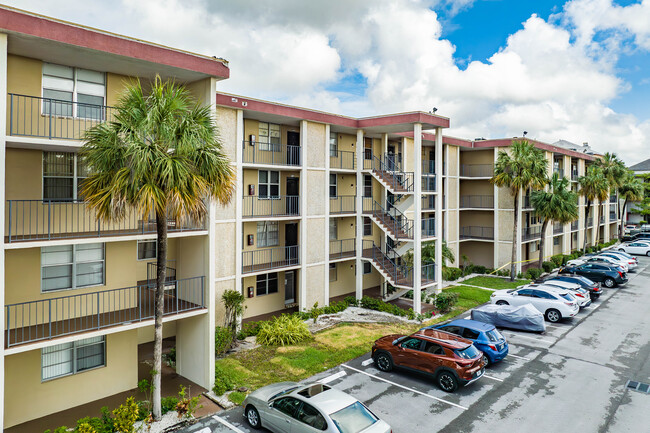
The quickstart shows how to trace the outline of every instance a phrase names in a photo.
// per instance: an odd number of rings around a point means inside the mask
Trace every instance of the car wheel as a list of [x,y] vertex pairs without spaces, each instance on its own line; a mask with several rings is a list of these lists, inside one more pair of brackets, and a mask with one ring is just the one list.
[[500,300],[496,302],[496,305],[509,305],[508,301]]
[[455,376],[451,373],[447,371],[442,371],[444,372],[439,373],[437,377],[438,386],[444,391],[450,393],[455,391],[458,387],[458,382]]
[[614,279],[610,278],[606,278],[603,283],[606,287],[611,288],[615,287],[616,283]]
[[393,367],[393,363],[392,359],[390,355],[382,352],[375,356],[374,361],[375,365],[380,371],[387,372],[391,371]]
[[558,310],[554,309],[548,309],[545,314],[546,320],[552,323],[556,323],[560,321],[562,317],[560,312]]
[[646,256],[649,256],[650,258],[650,250],[646,252]]
[[484,367],[488,367],[490,364],[490,360],[488,356],[484,354],[482,360],[483,358],[483,361]]
[[260,418],[259,413],[255,407],[251,405],[248,405],[245,412],[246,416],[247,423],[253,428],[258,430],[261,426],[261,422]]

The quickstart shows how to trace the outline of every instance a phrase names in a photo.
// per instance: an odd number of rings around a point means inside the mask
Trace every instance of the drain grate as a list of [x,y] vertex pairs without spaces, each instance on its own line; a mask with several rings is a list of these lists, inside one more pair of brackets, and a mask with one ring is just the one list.
[[633,381],[629,380],[626,385],[627,388],[640,392],[648,394],[650,394],[650,384]]

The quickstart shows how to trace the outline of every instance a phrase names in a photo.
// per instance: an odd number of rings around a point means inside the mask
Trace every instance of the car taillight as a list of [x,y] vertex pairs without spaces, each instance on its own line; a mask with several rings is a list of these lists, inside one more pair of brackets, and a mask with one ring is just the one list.
[[618,270],[618,274],[619,274],[622,279],[623,277],[623,273],[619,271]]
[[489,346],[492,350],[496,351],[497,349],[495,345],[490,345],[492,344],[488,345],[488,348]]
[[584,298],[584,295],[580,293],[575,293],[575,295],[579,297]]
[[570,302],[565,302],[566,305],[571,307],[574,306],[574,303]]
[[594,291],[597,292],[601,290],[600,288],[596,286],[596,287],[593,288]]

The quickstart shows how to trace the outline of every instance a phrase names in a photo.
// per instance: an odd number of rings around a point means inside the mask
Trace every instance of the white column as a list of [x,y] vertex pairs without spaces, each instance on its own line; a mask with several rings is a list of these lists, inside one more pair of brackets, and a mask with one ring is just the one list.
[[[412,155],[414,167],[414,204],[413,227],[413,290],[413,310],[417,313],[421,313],[421,308],[422,256],[421,258],[422,243],[421,239],[422,235],[422,160],[422,126],[419,122],[414,125],[414,134],[413,155]],[[440,218],[441,213],[436,213],[436,216]],[[437,225],[439,218],[437,218],[436,225]],[[436,262],[438,263],[436,256]]]
[[[324,147],[325,151],[325,196],[325,216],[324,220],[325,224],[325,228],[324,235],[325,235],[324,246],[325,273],[324,282],[324,305],[329,305],[329,268],[330,242],[329,238],[330,214],[329,184],[330,182],[330,151],[329,147],[330,135],[330,124],[325,125],[325,143]],[[338,186],[338,178],[337,180],[337,188]]]
[[[211,201],[209,208],[208,221],[208,240],[206,264],[208,269],[206,283],[208,288],[207,293],[207,305],[209,313],[207,323],[207,329],[208,341],[207,345],[206,378],[208,389],[212,389],[214,385],[215,358],[213,355],[215,352],[215,340],[214,336],[217,318],[216,317],[216,289],[215,285],[216,273],[216,202]],[[217,80],[214,78],[210,78],[207,95],[205,97],[210,105],[212,114],[216,120],[216,88]],[[241,257],[241,250],[236,250],[239,256]],[[239,185],[239,179],[236,180]]]
[[300,121],[300,142],[301,162],[299,196],[300,204],[300,213],[301,217],[300,221],[299,238],[300,274],[300,282],[298,303],[300,311],[305,311],[307,308],[307,243],[307,178],[307,129],[308,123],[305,119]]
[[[517,273],[521,272],[522,264],[521,265],[522,255],[522,232],[524,224],[522,220],[523,216],[522,207],[523,209],[523,191],[519,191],[519,201],[518,199],[519,207],[513,211],[517,213],[518,219],[518,228],[515,239],[512,241],[515,241],[517,245],[516,250],[516,264],[515,269]],[[513,216],[514,219],[514,213]]]
[[[493,232],[494,236],[493,249],[493,268],[495,269],[499,268],[500,264],[500,250],[499,245],[500,238],[499,227],[499,188],[495,184],[493,187],[493,196],[494,194],[493,205],[494,210],[493,213]],[[494,150],[494,163],[496,163],[498,153],[498,149],[496,147]],[[508,266],[507,269],[511,269]]]
[[[442,212],[443,206],[441,189],[440,185],[442,180],[443,166],[442,162],[443,134],[443,129],[439,127],[436,129],[435,148],[435,166],[437,187],[436,200],[435,226],[437,239],[436,238],[435,256],[436,268],[435,272],[436,278],[436,292],[440,293],[442,289],[442,242],[443,238],[442,233]],[[419,198],[416,202],[420,203]]]
[[235,290],[245,296],[247,295],[243,292],[242,262],[243,260],[243,224],[242,220],[243,210],[243,166],[242,168],[243,160],[244,122],[244,114],[243,110],[237,110],[236,115],[236,154],[235,158],[236,164],[236,179],[235,202],[235,218],[236,222],[235,245]]
[[[437,175],[436,181],[442,182],[443,186],[443,194],[442,201],[441,199],[444,218],[444,228],[443,239],[448,240],[450,239],[449,234],[449,185],[450,179],[448,174],[449,170],[449,167],[447,167],[446,174],[444,171],[442,161],[441,163],[441,172],[439,176]],[[445,156],[444,160],[448,166],[449,164],[449,151],[450,146],[443,147]],[[439,167],[435,167],[436,172]],[[458,192],[459,188],[456,188]],[[455,239],[458,240],[457,236]],[[456,202],[458,203],[458,199]]]
[[363,268],[361,259],[363,251],[363,174],[362,172],[364,164],[363,145],[363,130],[357,130],[356,149],[356,161],[357,165],[356,178],[356,262],[356,298],[361,299],[363,295]]
[[[6,139],[6,117],[4,114],[0,116],[0,176],[3,181],[0,190],[0,205],[3,209],[0,213],[0,227],[5,227],[5,189]],[[7,34],[0,34],[0,113],[6,113],[7,108],[6,104],[7,84]],[[4,382],[5,369],[4,354],[5,341],[4,332],[0,332],[0,337],[0,431],[4,423]],[[5,300],[5,262],[4,237],[0,238],[0,299]],[[0,323],[5,324],[5,308],[0,308]]]
[[[388,133],[383,133],[381,138],[382,142],[382,157],[388,153]],[[382,297],[385,297],[387,294],[387,280],[382,279],[381,283],[381,288],[380,292]],[[386,207],[387,201],[387,196],[388,192],[386,188],[382,188],[382,200],[381,205]],[[385,248],[386,239],[380,233],[381,238],[382,250],[386,249]],[[395,153],[395,158],[397,157]]]

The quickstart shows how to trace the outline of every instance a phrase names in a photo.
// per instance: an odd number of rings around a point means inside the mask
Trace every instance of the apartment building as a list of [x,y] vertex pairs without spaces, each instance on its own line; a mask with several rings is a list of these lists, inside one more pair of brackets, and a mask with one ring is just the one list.
[[[153,216],[130,214],[120,223],[99,221],[79,196],[79,187],[88,170],[77,155],[85,129],[112,118],[115,101],[125,84],[137,78],[147,82],[157,75],[186,84],[200,101],[213,105],[217,81],[228,78],[229,70],[226,62],[0,6],[0,113],[1,148],[0,171],[4,178],[0,217],[4,231],[0,261],[2,341],[0,345],[0,365],[3,407],[1,424],[4,428],[137,387],[138,375],[138,345],[153,340],[153,290],[148,283],[155,278],[156,254],[156,225]],[[207,222],[195,225],[173,220],[169,222],[169,255],[164,336],[176,336],[177,373],[209,389],[214,379],[214,275],[214,231]]]

